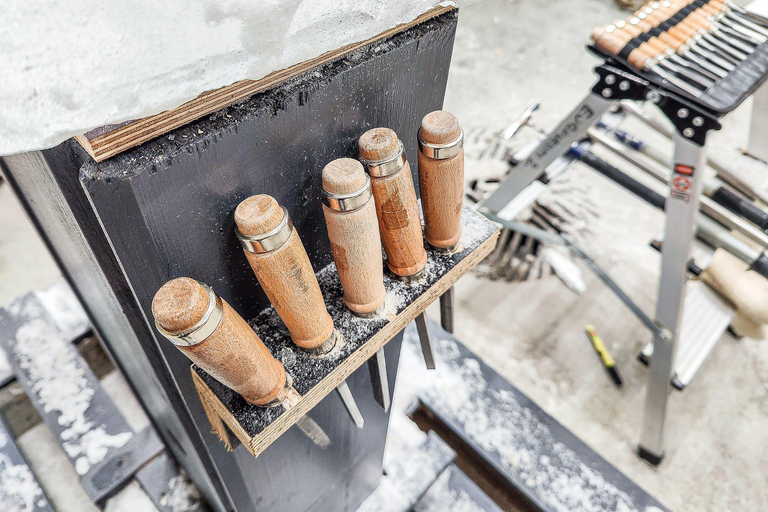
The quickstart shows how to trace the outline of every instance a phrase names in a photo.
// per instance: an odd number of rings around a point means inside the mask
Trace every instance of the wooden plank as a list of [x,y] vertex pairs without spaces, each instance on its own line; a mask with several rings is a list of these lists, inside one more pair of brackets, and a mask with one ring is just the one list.
[[[666,508],[593,450],[485,363],[451,335],[432,322],[429,324],[442,342],[435,350],[437,368],[432,372],[419,371],[419,344],[416,329],[410,327],[405,331],[400,385],[421,402],[434,417],[438,432],[445,431],[464,446],[460,449],[451,441],[457,452],[472,451],[514,490],[523,507],[549,512],[568,510],[619,510],[629,512],[666,512]],[[444,384],[448,382],[462,392],[460,401]]]
[[49,502],[43,490],[30,469],[12,438],[9,430],[0,417],[0,510],[7,511],[32,512],[53,512],[53,508]]
[[[279,329],[272,307],[251,322],[273,354],[282,359],[287,371],[294,378],[294,386],[301,396],[297,404],[287,409],[282,407],[262,408],[247,404],[240,396],[216,381],[202,370],[193,366],[193,377],[208,417],[218,416],[255,457],[259,455],[302,416],[308,412],[378,351],[410,322],[451,287],[462,276],[489,254],[496,245],[498,230],[494,224],[465,206],[462,218],[464,233],[462,240],[464,250],[454,254],[445,254],[430,250],[423,284],[408,285],[385,275],[385,286],[388,290],[387,309],[393,308],[388,319],[376,320],[357,319],[343,306],[340,287],[333,264],[318,272],[318,279],[337,330],[354,350],[346,357],[339,356],[332,364],[332,369],[323,375],[322,359],[306,356],[294,350],[287,330]],[[226,444],[219,421],[212,422],[213,429]]]
[[416,18],[413,22],[402,24],[383,32],[367,40],[350,44],[341,48],[327,52],[317,57],[282,70],[276,71],[259,80],[244,80],[222,88],[206,92],[196,98],[173,109],[138,120],[116,125],[111,129],[99,128],[75,138],[98,163],[122,152],[214,112],[250,96],[267,90],[291,78],[337,59],[368,44],[390,37],[409,28],[426,21],[452,9],[450,6],[438,6]]
[[[131,480],[134,475],[146,482],[151,480],[142,476],[148,462],[164,455],[164,445],[152,426],[135,433],[72,343],[73,339],[83,334],[89,327],[87,316],[67,284],[62,280],[50,288],[25,295],[0,311],[0,346],[7,351],[14,373],[45,423],[54,434],[72,463],[88,496],[99,505]],[[170,478],[179,477],[179,470],[171,460],[166,466],[167,481],[152,484],[170,488]],[[158,492],[155,503],[161,512],[173,510],[160,503],[161,496]],[[198,502],[195,510],[204,508]]]

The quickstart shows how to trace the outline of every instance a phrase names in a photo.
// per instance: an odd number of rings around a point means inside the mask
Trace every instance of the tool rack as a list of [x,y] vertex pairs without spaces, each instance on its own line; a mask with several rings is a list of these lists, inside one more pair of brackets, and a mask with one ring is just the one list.
[[[326,396],[312,409],[311,416],[333,442],[323,450],[296,428],[289,428],[256,458],[243,446],[234,446],[231,453],[211,430],[191,374],[189,360],[155,329],[151,311],[151,298],[167,280],[184,275],[207,283],[244,318],[253,319],[269,304],[248,263],[235,234],[234,211],[241,200],[258,193],[270,194],[287,209],[316,272],[333,261],[322,211],[321,170],[328,162],[341,157],[357,158],[356,143],[361,134],[375,126],[390,126],[401,138],[415,177],[418,152],[416,134],[422,117],[442,106],[458,14],[455,8],[415,24],[401,27],[370,43],[339,52],[333,58],[303,68],[279,83],[270,82],[261,92],[183,125],[132,148],[97,163],[74,139],[48,150],[1,158],[2,172],[41,233],[118,364],[150,415],[160,437],[216,511],[276,510],[298,512],[309,510],[354,510],[379,483],[389,416],[375,400],[367,368],[358,368],[345,379],[366,424],[359,430],[336,396]],[[396,333],[383,349],[391,389],[395,382],[402,334]],[[137,136],[145,123],[138,123],[128,131]]]
[[[489,254],[495,246],[498,230],[495,224],[465,206],[462,216],[463,236],[456,251],[447,253],[429,250],[425,275],[414,283],[406,284],[388,273],[384,275],[387,294],[384,313],[374,318],[361,318],[353,315],[343,303],[341,285],[333,263],[317,273],[318,282],[337,331],[343,342],[327,355],[320,358],[313,357],[295,348],[288,332],[271,306],[262,311],[251,323],[272,354],[280,359],[301,398],[294,406],[280,405],[269,408],[250,405],[238,394],[220,383],[196,365],[192,365],[192,376],[213,429],[228,448],[232,449],[231,431],[253,456],[258,456],[276,439],[338,386],[353,372],[367,361],[371,361],[371,380],[377,380],[377,367],[372,359],[381,348],[447,290],[462,276]],[[381,387],[381,393],[390,393],[386,381]],[[380,383],[373,382],[373,390]]]
[[653,352],[647,389],[641,439],[638,450],[639,456],[653,464],[659,464],[664,457],[663,438],[670,382],[674,375],[685,293],[687,270],[694,234],[694,224],[701,192],[705,159],[705,145],[708,132],[721,128],[720,119],[733,110],[760,87],[768,76],[768,42],[760,46],[730,74],[710,87],[697,97],[656,75],[638,70],[623,58],[611,55],[593,46],[588,48],[605,61],[594,69],[599,77],[587,97],[553,130],[482,205],[480,211],[503,222],[503,208],[537,178],[546,181],[545,169],[568,152],[606,112],[622,100],[654,103],[675,126],[673,170],[666,206],[666,226],[655,318],[645,324],[653,334]]

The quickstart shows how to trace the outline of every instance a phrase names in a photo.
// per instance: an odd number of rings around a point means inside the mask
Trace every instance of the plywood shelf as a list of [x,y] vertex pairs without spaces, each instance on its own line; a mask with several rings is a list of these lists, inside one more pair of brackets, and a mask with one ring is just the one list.
[[194,382],[214,431],[228,448],[232,448],[226,426],[248,450],[252,455],[257,456],[282,434],[369,359],[410,322],[451,287],[461,277],[486,257],[495,247],[498,231],[496,225],[465,206],[462,216],[463,236],[456,252],[448,254],[428,250],[428,261],[423,278],[413,284],[406,284],[385,273],[385,285],[387,296],[384,311],[380,316],[364,319],[352,315],[343,304],[341,286],[333,263],[316,274],[328,309],[341,340],[332,352],[320,358],[308,356],[293,344],[287,331],[272,307],[268,308],[251,321],[252,326],[275,356],[282,360],[300,398],[290,407],[280,405],[270,408],[257,407],[248,403],[239,395],[217,381],[201,369],[192,364],[192,374]]
[[214,90],[206,92],[196,98],[173,109],[140,119],[98,128],[75,138],[97,163],[105,160],[219,110],[251,96],[268,90],[287,80],[325,64],[341,58],[353,51],[375,42],[380,41],[453,9],[451,6],[438,6],[419,16],[410,22],[399,25],[383,32],[367,40],[351,44],[282,70],[276,71],[259,80],[245,80]]

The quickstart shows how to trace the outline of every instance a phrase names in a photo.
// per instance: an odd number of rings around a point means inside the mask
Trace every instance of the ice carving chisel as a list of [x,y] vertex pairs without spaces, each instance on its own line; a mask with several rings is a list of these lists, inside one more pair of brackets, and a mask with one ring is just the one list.
[[[271,196],[262,194],[250,197],[239,204],[234,215],[238,236],[246,256],[258,280],[289,332],[295,344],[313,357],[320,357],[334,349],[338,338],[307,254],[290,220],[287,210],[279,205]],[[353,408],[359,418],[350,411],[357,426],[362,427],[362,418],[347,388],[347,396],[342,396],[348,409]]]
[[[175,345],[183,354],[217,380],[241,395],[248,402],[259,407],[269,407],[281,405],[289,409],[301,399],[292,386],[283,366],[269,351],[255,332],[229,304],[218,296],[210,287],[190,278],[183,277],[170,280],[157,291],[152,303],[152,311],[158,331]],[[295,424],[314,442],[323,449],[329,446],[331,441],[319,425],[305,414]]]
[[395,132],[388,128],[374,128],[364,133],[357,142],[361,159],[370,178],[373,197],[375,202],[381,241],[387,257],[387,265],[391,273],[398,279],[410,285],[422,279],[428,256],[424,247],[421,220],[413,181],[402,143]]
[[[386,296],[383,280],[382,248],[375,206],[371,190],[371,180],[358,160],[346,158],[334,160],[327,164],[322,171],[323,210],[333,256],[343,291],[343,302],[352,313],[363,318],[377,317],[382,311]],[[390,399],[385,360],[382,347],[368,362],[370,370],[374,397],[386,411],[389,407]]]
[[[424,224],[425,238],[428,244],[437,251],[451,253],[458,249],[462,232],[461,217],[464,193],[464,134],[455,116],[448,112],[439,110],[427,114],[422,120],[417,136],[418,148],[418,163],[420,190],[424,215]],[[454,290],[452,286],[440,297],[441,325],[449,334],[454,332]],[[502,133],[502,137],[511,137],[521,124],[526,122],[539,106],[535,101],[528,104],[517,125],[513,123]]]

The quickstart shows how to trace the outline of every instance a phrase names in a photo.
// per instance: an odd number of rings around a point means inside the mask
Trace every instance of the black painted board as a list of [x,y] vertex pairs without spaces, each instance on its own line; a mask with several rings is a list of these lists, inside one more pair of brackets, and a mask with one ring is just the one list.
[[415,505],[412,512],[503,512],[501,508],[487,495],[464,473],[454,464],[450,464]]
[[[384,284],[387,294],[383,312],[374,318],[361,318],[351,313],[342,301],[343,291],[334,262],[330,263],[316,274],[329,313],[342,341],[327,355],[314,357],[299,349],[292,341],[289,333],[271,305],[250,321],[250,325],[269,349],[282,363],[293,380],[293,386],[300,395],[305,395],[388,324],[394,316],[401,313],[493,234],[497,231],[497,226],[480,214],[465,206],[462,213],[462,235],[457,250],[451,253],[443,253],[427,248],[428,259],[422,277],[417,281],[407,284],[386,272],[384,278]],[[268,408],[260,407],[248,403],[238,394],[220,383],[199,367],[194,366],[195,370],[248,433],[253,438],[286,411],[282,405]]]
[[[80,170],[80,180],[119,261],[140,309],[134,312],[151,321],[151,297],[167,279],[187,275],[208,283],[243,316],[251,319],[268,304],[234,236],[233,210],[240,201],[255,193],[269,193],[287,208],[316,270],[332,261],[321,209],[320,171],[333,158],[356,155],[356,140],[367,128],[388,125],[400,134],[415,174],[416,133],[422,116],[442,105],[458,13],[452,11],[380,42],[373,43],[340,59],[99,164],[88,162]],[[361,462],[352,452],[352,447],[381,464],[387,415],[374,416],[384,427],[374,435],[361,436],[342,413],[331,417],[325,432],[349,438],[353,446],[316,455],[326,469],[322,478],[312,474],[296,455],[305,440],[290,444],[292,428],[271,450],[283,452],[275,460],[291,469],[285,474],[268,470],[269,449],[256,462],[241,446],[230,455],[208,430],[207,420],[192,383],[188,360],[155,332],[154,337],[169,374],[180,394],[171,397],[188,409],[226,488],[235,510],[276,509],[304,511],[326,496],[330,488],[344,484],[344,472]],[[352,508],[360,490],[379,477],[356,471],[337,509]],[[363,378],[347,380],[361,408],[379,406],[363,391],[371,386],[366,371]],[[313,417],[336,409],[339,400],[329,396],[313,410]],[[298,479],[303,485],[286,509],[285,493]],[[378,426],[366,417],[366,429]],[[391,371],[398,365],[396,356]]]
[[0,510],[7,511],[40,512],[54,512],[49,500],[14,442],[11,434],[4,421],[0,417]]
[[[72,139],[46,151],[0,157],[0,169],[85,310],[94,328],[105,343],[110,353],[169,447],[195,477],[195,482],[211,503],[229,502],[220,477],[234,483],[239,474],[222,474],[215,471],[207,449],[186,406],[181,398],[143,311],[139,306],[117,256],[79,179],[79,168],[90,158],[80,144]],[[119,311],[105,311],[105,294],[112,294],[119,305]],[[121,329],[119,316],[124,318],[132,333],[114,332]],[[104,283],[100,282],[99,273],[103,273]],[[104,284],[110,289],[102,290]]]
[[417,374],[408,382],[422,403],[511,484],[542,511],[581,510],[621,510],[625,512],[663,511],[667,509],[594,451],[476,356],[453,337],[431,321],[430,328],[434,338],[437,370],[433,373],[409,372],[408,360],[417,360],[418,336],[413,325],[406,329],[404,352],[401,368],[403,375]]

